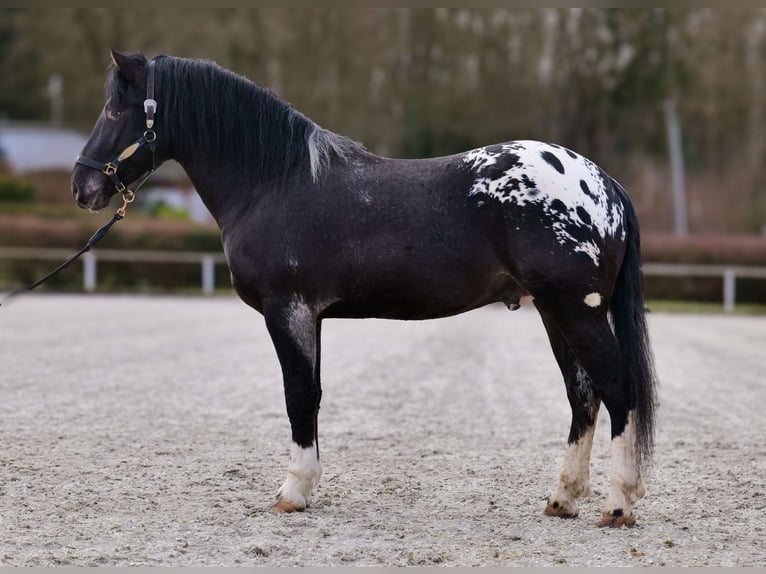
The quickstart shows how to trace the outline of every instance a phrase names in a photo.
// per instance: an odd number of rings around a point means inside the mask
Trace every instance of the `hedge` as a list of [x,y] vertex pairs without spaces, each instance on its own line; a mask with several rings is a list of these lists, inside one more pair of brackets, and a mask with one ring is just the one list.
[[[712,234],[697,234],[681,237],[669,233],[650,232],[641,235],[642,259],[647,262],[709,264],[724,264],[766,267],[766,236],[735,234],[730,235]],[[723,282],[721,278],[696,277],[692,278],[647,276],[644,281],[647,298],[708,301],[721,302],[723,294]],[[766,303],[766,280],[738,278],[736,287],[738,303]]]
[[35,201],[35,188],[34,183],[13,177],[5,176],[0,176],[0,202],[25,203],[30,203]]

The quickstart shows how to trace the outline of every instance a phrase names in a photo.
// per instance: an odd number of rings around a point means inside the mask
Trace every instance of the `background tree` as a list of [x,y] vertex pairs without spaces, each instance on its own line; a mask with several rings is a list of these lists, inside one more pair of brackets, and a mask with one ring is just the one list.
[[0,116],[11,120],[48,121],[46,88],[50,74],[59,73],[64,83],[64,125],[87,131],[102,106],[103,79],[110,47],[214,60],[272,89],[322,126],[357,139],[375,152],[398,156],[429,156],[453,153],[480,145],[514,139],[535,138],[559,142],[595,159],[629,188],[647,229],[671,229],[672,221],[663,101],[674,99],[682,121],[692,231],[759,231],[766,221],[766,172],[764,168],[766,104],[766,9],[516,9],[286,8],[163,9],[60,8],[62,9],[0,9]]

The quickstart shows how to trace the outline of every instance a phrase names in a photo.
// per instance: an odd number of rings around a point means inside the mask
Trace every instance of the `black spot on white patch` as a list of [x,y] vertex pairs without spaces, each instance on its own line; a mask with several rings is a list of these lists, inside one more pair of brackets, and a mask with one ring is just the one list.
[[550,207],[551,211],[565,213],[568,211],[566,206],[560,199],[555,199],[551,202]]
[[577,214],[581,221],[587,225],[590,225],[592,221],[590,216],[586,210],[581,206],[577,206],[576,209]]
[[[509,170],[524,167],[519,154],[510,152],[510,153],[500,149],[493,156],[494,162],[489,165],[481,167],[478,172],[481,176],[493,180],[501,179]],[[517,182],[514,189],[515,191],[519,190],[520,182]],[[493,148],[498,146],[492,146],[486,149],[491,153]]]
[[593,239],[593,235],[592,231],[585,227],[575,223],[571,223],[564,226],[565,231],[573,240],[579,243],[587,243]]
[[492,172],[501,175],[511,169],[520,167],[524,164],[520,160],[519,154],[515,153],[503,153],[495,157],[495,164],[491,165]]
[[558,171],[559,173],[564,174],[565,172],[563,165],[556,155],[549,151],[545,151],[541,152],[542,159],[543,159]]
[[587,184],[584,180],[580,180],[580,186],[583,192],[590,197],[595,200],[597,200],[598,199],[589,188]]
[[526,188],[531,190],[537,187],[535,181],[530,178],[525,172],[523,175],[522,173],[522,182]]
[[577,159],[577,155],[572,151],[568,149],[565,148],[566,153],[573,159]]

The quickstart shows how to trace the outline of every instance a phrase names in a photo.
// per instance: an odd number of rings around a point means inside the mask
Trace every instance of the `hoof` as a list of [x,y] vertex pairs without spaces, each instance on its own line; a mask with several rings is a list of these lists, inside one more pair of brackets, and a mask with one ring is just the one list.
[[300,508],[289,502],[284,500],[278,500],[271,508],[272,512],[280,514],[285,513],[302,512],[305,508]]
[[626,516],[621,509],[616,509],[613,511],[607,511],[603,513],[602,518],[599,524],[600,527],[620,528],[624,526],[627,527],[632,527],[635,523],[635,517],[632,513]]
[[574,518],[578,516],[578,508],[567,508],[557,502],[551,502],[549,501],[544,511],[545,515],[554,517],[570,519]]

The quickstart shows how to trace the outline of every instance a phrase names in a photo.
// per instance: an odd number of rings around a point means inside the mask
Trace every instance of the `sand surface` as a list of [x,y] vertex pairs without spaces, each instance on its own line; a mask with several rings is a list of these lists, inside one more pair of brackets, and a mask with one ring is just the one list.
[[274,515],[268,508],[285,475],[290,442],[279,367],[261,317],[234,298],[189,298],[41,295],[24,297],[0,311],[0,564],[21,565],[591,565],[754,566],[766,564],[766,318],[652,313],[650,323],[662,387],[655,464],[646,479],[647,495],[636,507],[638,522],[634,529],[610,530],[596,527],[607,492],[609,465],[608,413],[602,408],[590,469],[595,496],[582,502],[578,519],[562,520],[542,516],[545,502],[556,483],[569,425],[569,409],[561,379],[537,313],[527,306],[514,313],[495,306],[449,319],[423,322],[325,320],[323,331],[323,407],[320,414],[320,441],[324,474],[312,507],[302,514]]

